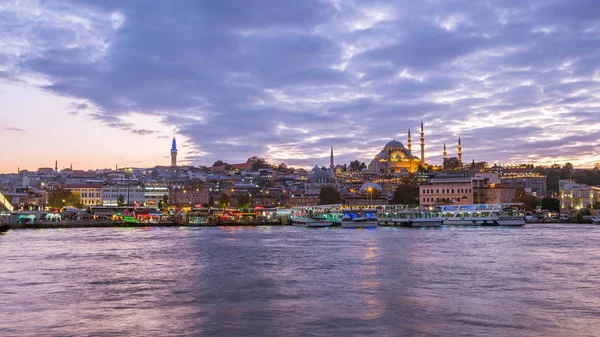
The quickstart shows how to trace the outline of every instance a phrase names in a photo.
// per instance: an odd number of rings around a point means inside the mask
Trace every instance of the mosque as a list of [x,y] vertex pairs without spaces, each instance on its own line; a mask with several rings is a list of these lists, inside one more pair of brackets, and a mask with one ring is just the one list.
[[[409,128],[408,133],[407,145],[406,147],[400,142],[394,139],[386,144],[379,154],[378,153],[368,166],[368,171],[374,173],[385,173],[389,174],[400,173],[414,173],[418,171],[419,167],[427,168],[425,161],[425,137],[423,123],[421,120],[420,139],[420,157],[412,154],[412,142]],[[462,165],[462,148],[459,137],[458,146],[458,160]],[[446,146],[444,143],[444,159],[446,159]]]

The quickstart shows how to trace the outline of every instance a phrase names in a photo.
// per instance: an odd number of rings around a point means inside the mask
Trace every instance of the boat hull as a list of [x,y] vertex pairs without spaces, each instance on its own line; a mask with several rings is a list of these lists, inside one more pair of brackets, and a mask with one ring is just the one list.
[[525,226],[525,219],[443,219],[443,225],[454,226]]
[[342,228],[375,228],[378,226],[378,222],[374,220],[372,221],[342,221],[341,224]]
[[524,226],[525,224],[525,220],[523,219],[499,219],[495,221],[498,226]]
[[408,223],[407,226],[412,227],[438,227],[442,226],[443,222],[443,219],[414,219]]
[[11,227],[11,226],[7,224],[2,224],[4,225],[0,225],[0,232],[4,232],[8,231]]
[[332,226],[332,222],[328,221],[307,221],[305,225],[308,227],[328,227]]
[[302,227],[328,227],[332,225],[332,222],[327,220],[320,220],[310,219],[298,218],[294,219],[293,217],[292,221],[292,225]]

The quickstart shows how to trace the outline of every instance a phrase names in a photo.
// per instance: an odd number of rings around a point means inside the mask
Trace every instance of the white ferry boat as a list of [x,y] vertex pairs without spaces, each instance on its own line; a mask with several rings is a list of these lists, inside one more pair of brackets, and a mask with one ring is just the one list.
[[378,222],[375,209],[351,209],[344,209],[340,224],[344,228],[375,228],[378,226]]
[[440,206],[444,225],[487,226],[485,225],[506,226],[521,226],[525,225],[525,212],[523,203],[502,203],[498,204],[478,204],[450,205]]
[[365,216],[355,217],[354,218],[348,217],[344,216],[346,217],[343,217],[340,223],[343,228],[375,228],[379,225],[378,224],[377,220],[373,218],[369,218]]
[[419,207],[419,205],[392,205],[390,206],[384,206],[379,209],[377,218],[379,225],[388,225],[411,227],[438,227],[442,225],[444,219],[441,215],[441,209],[438,207]]
[[314,207],[298,207],[293,209],[291,216],[292,225],[296,226],[315,227],[328,227],[333,225],[336,221],[337,213],[332,211],[332,207],[337,207],[335,206],[316,206]]

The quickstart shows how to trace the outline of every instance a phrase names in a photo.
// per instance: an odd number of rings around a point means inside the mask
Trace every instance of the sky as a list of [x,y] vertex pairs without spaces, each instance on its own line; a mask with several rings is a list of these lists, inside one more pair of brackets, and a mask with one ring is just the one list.
[[262,0],[174,0],[170,1],[120,0],[5,0],[0,2],[0,142],[2,149],[0,172],[55,166],[79,169],[168,165],[172,136],[177,136],[180,165],[210,165],[218,159],[231,163],[245,162],[248,157],[261,156],[272,162],[304,167],[328,165],[330,148],[334,148],[336,165],[357,159],[368,163],[394,137],[406,145],[407,131],[411,130],[414,154],[419,155],[418,134],[421,119],[425,129],[427,164],[441,164],[443,144],[447,144],[449,156],[456,156],[456,139],[462,140],[463,160],[505,164],[529,163],[546,164],[571,162],[580,167],[590,167],[600,160],[600,2],[595,0],[485,1],[306,0],[302,1]]

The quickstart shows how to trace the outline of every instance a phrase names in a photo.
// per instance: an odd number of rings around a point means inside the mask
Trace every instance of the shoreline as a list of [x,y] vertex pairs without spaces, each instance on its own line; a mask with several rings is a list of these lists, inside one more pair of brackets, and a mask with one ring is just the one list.
[[207,224],[188,224],[166,223],[146,223],[130,224],[107,222],[67,222],[63,223],[41,223],[27,224],[7,223],[10,227],[10,229],[52,229],[75,228],[133,228],[156,227],[221,227],[225,226],[234,227],[246,226],[250,227],[255,226],[288,226],[279,222],[251,223],[239,223]]

